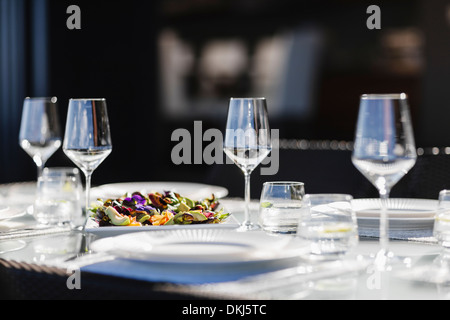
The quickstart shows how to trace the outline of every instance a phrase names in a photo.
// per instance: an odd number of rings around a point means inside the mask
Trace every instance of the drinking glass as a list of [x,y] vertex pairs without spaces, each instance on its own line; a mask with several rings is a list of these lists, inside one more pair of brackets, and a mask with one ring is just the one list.
[[244,231],[259,229],[258,223],[253,221],[249,207],[250,203],[250,176],[252,172],[270,153],[272,148],[267,109],[265,98],[231,98],[229,106],[226,132],[224,140],[224,153],[243,171],[245,178],[245,219],[239,230]]
[[287,234],[294,234],[297,232],[297,228],[300,217],[303,204],[303,198],[305,194],[304,184],[300,182],[266,182],[263,186],[260,202],[260,212],[259,221],[262,229],[270,233]]
[[34,207],[33,214],[36,219],[40,224],[51,225],[60,225],[69,224],[73,227],[82,225],[82,218],[81,198],[82,192],[80,175],[78,168],[45,168],[42,175],[38,179],[37,190],[37,194]]
[[438,210],[437,214],[435,218],[434,230],[433,231],[434,237],[438,240],[439,244],[445,248],[450,250],[450,190],[442,190],[439,194],[439,199]]
[[450,271],[450,190],[442,190],[439,194],[439,198],[438,211],[436,215],[435,220],[433,234],[442,248],[440,255],[435,259],[435,265],[439,266],[440,268],[444,268]]
[[343,256],[356,246],[359,240],[357,222],[351,203],[353,199],[352,195],[344,194],[307,194],[304,198],[304,203],[301,217],[298,223],[297,237],[309,242],[311,257],[316,257],[330,259],[335,259]]
[[389,250],[387,203],[392,187],[414,166],[417,158],[410,113],[406,94],[366,94],[361,96],[352,161],[356,168],[378,189],[381,200],[380,225],[380,249],[375,260],[376,264],[383,269],[388,265],[390,258],[394,256]]
[[57,97],[47,98],[31,98],[27,97],[24,101],[19,136],[19,144],[29,156],[31,156],[37,167],[37,177],[41,176],[46,162],[55,152],[61,145],[61,132],[58,118],[57,101]]
[[63,147],[64,152],[83,172],[86,178],[85,210],[87,216],[89,211],[91,178],[93,172],[105,159],[112,151],[112,146],[109,121],[107,111],[106,99],[71,99],[69,103]]

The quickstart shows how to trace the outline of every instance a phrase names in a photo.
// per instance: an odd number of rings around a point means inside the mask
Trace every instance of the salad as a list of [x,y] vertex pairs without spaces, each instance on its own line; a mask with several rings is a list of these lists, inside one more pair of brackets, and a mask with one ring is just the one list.
[[220,223],[227,219],[230,214],[224,212],[223,208],[217,211],[220,202],[215,198],[214,194],[209,198],[203,200],[195,201],[171,191],[167,191],[162,193],[157,192],[146,194],[136,192],[126,195],[122,198],[114,199],[109,199],[105,201],[99,199],[94,207],[90,208],[92,213],[92,218],[97,222],[100,227],[111,226],[152,226],[175,225],[204,224],[209,224]]

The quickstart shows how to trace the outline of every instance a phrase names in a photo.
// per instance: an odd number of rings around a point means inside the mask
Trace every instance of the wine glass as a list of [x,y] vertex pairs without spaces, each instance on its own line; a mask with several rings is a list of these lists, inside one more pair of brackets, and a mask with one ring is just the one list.
[[46,162],[56,151],[61,145],[61,132],[58,118],[57,101],[57,97],[47,98],[31,98],[27,97],[24,101],[19,136],[19,143],[26,153],[31,156],[37,167],[38,171],[37,176],[40,177]]
[[90,197],[91,177],[93,172],[105,159],[112,151],[112,147],[109,122],[107,111],[106,99],[70,99],[69,104],[63,148],[64,153],[84,172],[86,179],[86,197],[85,202],[87,214],[89,211]]
[[382,269],[386,269],[394,256],[389,250],[387,206],[391,189],[415,164],[417,157],[409,108],[407,94],[366,94],[361,96],[352,161],[355,166],[379,191],[381,204],[380,221],[380,244],[381,248],[375,259],[375,263]]
[[266,98],[230,98],[226,132],[224,142],[224,153],[243,171],[245,178],[245,219],[239,230],[244,231],[259,229],[259,225],[252,220],[251,213],[249,208],[250,202],[250,176],[252,172],[268,155],[271,151],[271,141],[267,110],[266,102]]

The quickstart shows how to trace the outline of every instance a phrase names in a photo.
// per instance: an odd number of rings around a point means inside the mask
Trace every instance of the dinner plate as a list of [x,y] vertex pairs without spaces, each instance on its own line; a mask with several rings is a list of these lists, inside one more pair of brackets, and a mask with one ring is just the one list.
[[16,218],[24,216],[26,214],[26,210],[22,209],[15,208],[11,208],[7,207],[9,208],[5,208],[2,210],[0,210],[0,221],[13,219]]
[[0,242],[0,254],[8,253],[9,252],[16,251],[22,249],[26,246],[26,243],[24,241],[20,240],[7,240],[9,241],[4,241]]
[[22,182],[16,183],[4,184],[0,186],[0,192],[5,198],[6,203],[4,204],[7,206],[27,206],[33,204],[35,199],[36,191],[36,182]]
[[160,263],[197,266],[204,265],[231,265],[251,263],[270,263],[286,261],[296,259],[309,252],[309,248],[306,243],[292,237],[274,237],[262,232],[239,232],[230,230],[206,229],[176,230],[153,232],[142,232],[95,240],[90,247],[95,252],[109,253],[122,258],[142,261],[150,263]]
[[116,183],[103,185],[93,188],[91,192],[93,198],[103,198],[101,199],[109,198],[120,197],[129,192],[134,192],[138,191],[142,193],[173,191],[192,199],[200,199],[209,198],[213,194],[218,198],[222,198],[228,196],[228,190],[223,187],[197,183],[181,182],[129,182],[125,183]]
[[[420,199],[398,198],[392,198],[387,200],[387,210],[390,229],[419,230],[433,228],[435,215],[438,208],[438,200]],[[375,229],[379,227],[379,220],[381,208],[381,199],[355,199],[352,203],[358,222],[359,227],[366,228],[371,228]]]

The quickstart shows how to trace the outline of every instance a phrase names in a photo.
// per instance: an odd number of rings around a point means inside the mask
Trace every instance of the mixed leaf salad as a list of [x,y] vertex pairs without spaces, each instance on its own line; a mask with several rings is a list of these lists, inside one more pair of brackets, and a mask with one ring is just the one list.
[[136,192],[126,195],[122,198],[114,199],[109,199],[105,201],[99,199],[96,206],[90,209],[93,213],[92,218],[97,221],[100,227],[110,226],[152,226],[175,225],[204,224],[211,224],[220,223],[227,219],[230,214],[224,212],[223,208],[217,211],[219,204],[218,199],[213,195],[209,198],[202,200],[195,201],[171,191],[167,191],[162,193],[157,192],[146,194]]

